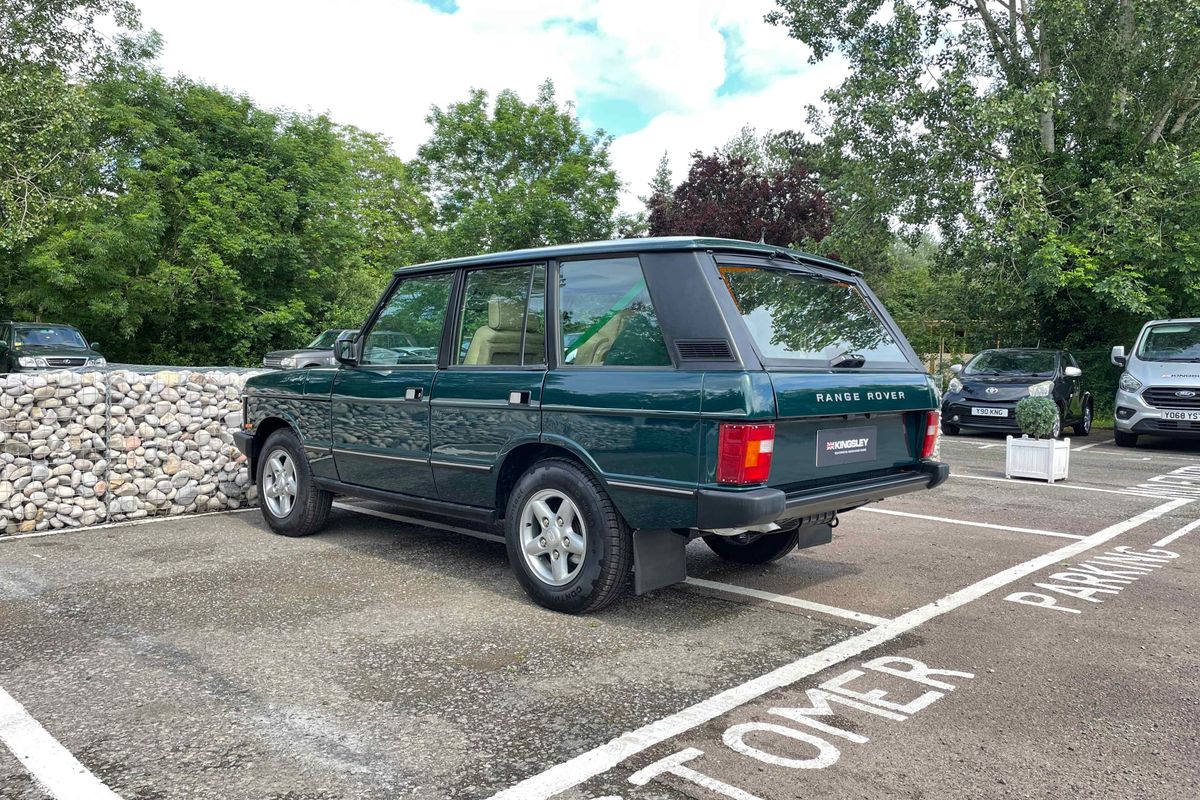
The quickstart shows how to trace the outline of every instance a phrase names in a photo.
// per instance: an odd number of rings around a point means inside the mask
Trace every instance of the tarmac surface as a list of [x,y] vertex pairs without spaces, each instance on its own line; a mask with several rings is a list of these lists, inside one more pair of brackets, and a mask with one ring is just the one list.
[[1152,439],[1129,451],[1101,432],[1073,441],[1069,481],[1056,485],[1004,478],[1004,439],[985,436],[944,437],[941,452],[955,474],[945,486],[844,515],[832,544],[799,552],[763,568],[722,562],[699,541],[689,546],[689,581],[581,618],[555,614],[529,603],[508,569],[503,545],[393,521],[378,503],[336,508],[327,531],[302,540],[273,536],[253,510],[0,541],[0,743],[0,799],[151,798],[330,800],[337,798],[780,800],[819,798],[1200,798],[1200,501],[1200,446]]

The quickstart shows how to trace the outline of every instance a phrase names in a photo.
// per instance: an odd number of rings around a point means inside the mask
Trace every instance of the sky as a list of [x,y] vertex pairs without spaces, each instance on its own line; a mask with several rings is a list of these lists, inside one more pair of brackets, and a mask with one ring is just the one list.
[[625,184],[620,209],[635,212],[664,150],[677,181],[684,177],[692,150],[711,151],[748,125],[759,131],[805,129],[806,107],[844,77],[846,67],[838,59],[810,65],[808,48],[763,20],[773,0],[342,0],[338,3],[310,0],[207,0],[203,3],[182,3],[177,0],[138,0],[144,26],[160,31],[166,43],[159,64],[167,74],[179,73],[253,98],[260,106],[329,114],[332,119],[388,136],[397,155],[409,159],[431,132],[424,119],[430,107],[464,99],[472,87],[495,93],[508,87],[530,101],[543,80],[553,79],[560,101],[572,101],[586,130],[602,129],[613,137],[611,160]]

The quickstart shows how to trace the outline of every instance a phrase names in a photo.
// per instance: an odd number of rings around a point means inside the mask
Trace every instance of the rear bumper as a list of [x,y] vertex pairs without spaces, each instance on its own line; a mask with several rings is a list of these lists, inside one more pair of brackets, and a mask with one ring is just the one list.
[[915,491],[934,488],[947,480],[950,474],[949,465],[941,462],[924,462],[918,470],[884,477],[787,494],[781,490],[766,487],[744,492],[710,489],[699,489],[697,496],[697,527],[703,530],[750,527],[775,522],[781,523],[816,515],[847,510],[890,497]]

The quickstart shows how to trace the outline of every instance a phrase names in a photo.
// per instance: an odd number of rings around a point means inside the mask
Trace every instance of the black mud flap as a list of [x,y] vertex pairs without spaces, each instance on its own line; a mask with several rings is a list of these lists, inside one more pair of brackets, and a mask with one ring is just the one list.
[[633,532],[634,560],[634,592],[639,595],[683,581],[687,578],[685,549],[688,541],[687,537],[669,530],[653,530],[643,529]]
[[821,524],[813,526],[803,527],[799,530],[797,549],[803,549],[831,543],[833,526],[832,524]]

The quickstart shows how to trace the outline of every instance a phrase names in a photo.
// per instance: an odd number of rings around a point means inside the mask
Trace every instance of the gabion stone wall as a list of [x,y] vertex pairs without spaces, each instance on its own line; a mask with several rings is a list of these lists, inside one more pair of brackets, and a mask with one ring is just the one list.
[[93,525],[152,516],[240,508],[256,499],[245,460],[233,443],[231,432],[241,425],[241,389],[250,373],[231,371],[161,371],[151,374],[126,371],[80,373],[60,372],[10,374],[0,378],[0,535]]

